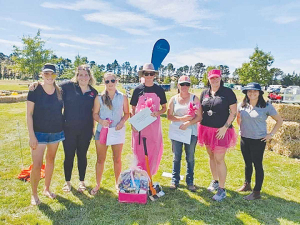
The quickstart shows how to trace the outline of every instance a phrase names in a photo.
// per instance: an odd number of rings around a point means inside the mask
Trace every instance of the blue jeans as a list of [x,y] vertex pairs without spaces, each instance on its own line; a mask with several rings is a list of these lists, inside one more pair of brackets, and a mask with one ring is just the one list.
[[185,150],[186,154],[187,168],[186,181],[187,185],[193,185],[194,175],[194,158],[195,150],[197,142],[197,136],[192,135],[191,138],[191,143],[187,144],[173,140],[171,140],[172,142],[172,150],[174,154],[173,163],[172,180],[172,184],[178,185],[180,180],[180,173],[181,161],[183,145],[184,145]]

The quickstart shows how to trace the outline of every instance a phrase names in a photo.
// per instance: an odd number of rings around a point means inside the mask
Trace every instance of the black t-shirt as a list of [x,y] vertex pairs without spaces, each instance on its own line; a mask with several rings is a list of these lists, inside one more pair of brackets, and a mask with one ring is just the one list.
[[64,118],[66,127],[76,127],[76,129],[93,129],[93,122],[92,111],[94,104],[94,100],[96,96],[97,98],[98,92],[93,87],[89,86],[90,91],[86,92],[83,94],[79,85],[76,83],[69,81],[63,83],[59,85],[62,89],[62,95],[64,103]]
[[[210,127],[219,128],[225,125],[230,113],[229,108],[229,106],[236,103],[237,101],[236,97],[233,91],[229,88],[221,86],[217,92],[215,93],[215,97],[211,96],[210,89],[207,89],[202,92],[200,96],[200,100],[203,112],[203,119],[201,123],[202,125]],[[208,111],[212,110],[212,114],[210,117]]]
[[27,98],[27,100],[35,103],[34,107],[33,118],[33,128],[35,132],[50,133],[57,133],[63,131],[63,114],[62,116],[63,101],[58,99],[56,90],[52,95],[48,95],[44,90],[42,86],[38,85],[34,91],[29,91]]
[[165,93],[162,87],[161,87],[156,84],[150,87],[148,87],[143,84],[137,86],[133,92],[132,99],[131,97],[130,105],[135,106],[137,105],[139,97],[145,93],[155,93],[160,99],[160,104],[162,105],[166,103],[167,103],[167,101]]

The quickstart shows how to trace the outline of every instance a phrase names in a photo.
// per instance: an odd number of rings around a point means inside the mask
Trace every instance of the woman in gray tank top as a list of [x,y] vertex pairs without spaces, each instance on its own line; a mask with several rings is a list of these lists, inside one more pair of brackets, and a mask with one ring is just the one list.
[[195,149],[197,142],[197,124],[202,118],[199,108],[200,103],[198,97],[190,93],[189,90],[191,82],[188,76],[181,76],[178,81],[178,88],[180,93],[172,97],[169,103],[167,114],[169,120],[172,121],[172,124],[176,125],[182,130],[191,129],[191,135],[190,144],[184,143],[180,141],[175,140],[171,140],[172,144],[172,150],[174,155],[173,162],[172,182],[170,188],[170,189],[175,190],[179,186],[180,176],[180,171],[182,151],[183,145],[184,145],[186,156],[187,166],[186,183],[189,190],[194,192],[196,189],[194,185],[194,159]]

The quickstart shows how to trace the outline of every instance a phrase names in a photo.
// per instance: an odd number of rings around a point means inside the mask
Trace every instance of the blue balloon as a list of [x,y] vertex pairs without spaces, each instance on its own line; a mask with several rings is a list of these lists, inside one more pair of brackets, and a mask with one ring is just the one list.
[[161,64],[169,52],[170,50],[170,46],[168,42],[164,39],[159,39],[155,44],[153,48],[152,56],[151,61],[151,62],[154,66],[155,70],[158,70]]

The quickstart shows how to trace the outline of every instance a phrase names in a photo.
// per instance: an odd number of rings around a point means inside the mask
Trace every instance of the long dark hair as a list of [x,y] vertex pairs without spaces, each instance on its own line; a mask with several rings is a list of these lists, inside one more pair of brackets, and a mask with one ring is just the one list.
[[[263,92],[261,91],[259,91],[259,95],[258,100],[256,106],[257,107],[261,108],[265,108],[267,104],[263,97]],[[247,91],[245,95],[245,96],[241,105],[242,108],[245,108],[249,106],[250,102],[250,101],[247,95]]]

